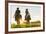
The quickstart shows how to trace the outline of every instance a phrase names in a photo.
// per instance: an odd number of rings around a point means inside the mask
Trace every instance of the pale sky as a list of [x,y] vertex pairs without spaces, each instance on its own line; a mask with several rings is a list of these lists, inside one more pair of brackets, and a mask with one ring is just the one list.
[[12,21],[15,21],[14,15],[16,11],[16,9],[18,6],[21,13],[20,13],[22,16],[23,21],[25,17],[25,9],[29,9],[28,10],[30,14],[31,19],[33,20],[38,19],[38,20],[41,19],[41,6],[32,6],[34,5],[27,6],[19,4],[19,5],[14,4],[16,5],[12,4],[11,5],[9,4],[8,8],[9,6],[9,13],[10,17],[8,18]]

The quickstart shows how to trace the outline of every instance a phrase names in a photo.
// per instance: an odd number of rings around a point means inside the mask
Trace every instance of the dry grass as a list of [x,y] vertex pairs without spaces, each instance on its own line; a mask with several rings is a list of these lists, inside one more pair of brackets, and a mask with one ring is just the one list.
[[11,23],[11,28],[23,28],[34,27],[40,27],[41,26],[41,22],[39,21],[34,21],[36,22],[31,22],[31,24],[24,24],[26,23],[22,24],[19,24],[17,25],[13,23],[12,25]]

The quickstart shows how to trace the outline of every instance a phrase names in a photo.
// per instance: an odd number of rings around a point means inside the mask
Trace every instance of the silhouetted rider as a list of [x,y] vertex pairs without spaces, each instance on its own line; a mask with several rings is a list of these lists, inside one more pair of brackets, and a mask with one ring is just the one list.
[[30,15],[28,11],[28,9],[26,9],[25,14],[26,12],[25,19],[27,22],[27,24],[31,23],[29,21],[31,20]]
[[21,17],[19,8],[18,7],[15,13],[15,19],[17,22],[17,24],[20,24],[20,21],[19,20],[23,17]]

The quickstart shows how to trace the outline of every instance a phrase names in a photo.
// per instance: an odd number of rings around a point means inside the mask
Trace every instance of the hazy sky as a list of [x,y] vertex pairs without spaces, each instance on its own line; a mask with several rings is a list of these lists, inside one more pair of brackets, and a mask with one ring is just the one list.
[[9,12],[10,10],[9,15],[11,16],[10,19],[14,21],[14,15],[16,11],[16,9],[18,6],[22,16],[22,19],[26,18],[25,17],[25,9],[27,8],[30,14],[30,16],[32,20],[35,19],[40,19],[41,16],[40,11],[41,11],[41,7],[39,6],[26,6],[22,5],[24,6],[18,5],[11,5],[7,6],[9,7]]

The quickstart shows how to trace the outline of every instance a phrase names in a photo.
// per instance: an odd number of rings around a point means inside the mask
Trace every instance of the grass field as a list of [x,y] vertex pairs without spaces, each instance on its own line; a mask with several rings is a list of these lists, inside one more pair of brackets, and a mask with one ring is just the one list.
[[31,24],[24,24],[26,23],[22,24],[18,24],[18,25],[13,23],[12,25],[11,23],[11,28],[23,28],[34,27],[40,27],[41,26],[41,22],[39,21],[34,21],[36,22],[31,22]]

